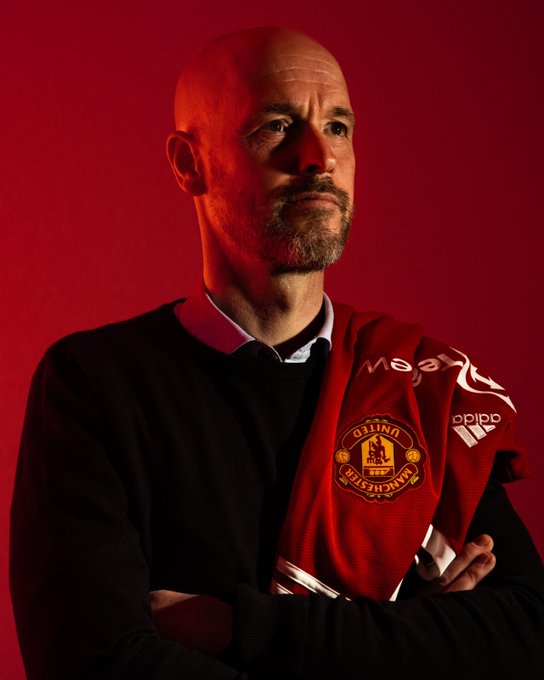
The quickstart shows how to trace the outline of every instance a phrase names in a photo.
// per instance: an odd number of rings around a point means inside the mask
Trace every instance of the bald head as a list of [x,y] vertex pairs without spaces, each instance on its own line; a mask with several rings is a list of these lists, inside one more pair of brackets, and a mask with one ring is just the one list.
[[308,36],[289,29],[265,27],[232,33],[219,37],[188,61],[180,77],[176,95],[176,131],[168,137],[167,153],[179,186],[194,198],[202,237],[205,267],[231,273],[262,266],[276,272],[320,270],[337,259],[345,242],[351,221],[355,162],[352,140],[354,118],[345,81],[338,63],[326,49]]
[[295,80],[308,78],[313,73],[319,73],[320,77],[347,90],[343,75],[337,62],[327,49],[308,36],[292,29],[273,27],[261,27],[229,33],[218,37],[188,60],[179,78],[175,99],[175,120],[177,129],[193,133],[209,124],[218,113],[234,106],[244,107],[247,93],[254,93],[267,85],[270,77],[282,71],[286,77]]

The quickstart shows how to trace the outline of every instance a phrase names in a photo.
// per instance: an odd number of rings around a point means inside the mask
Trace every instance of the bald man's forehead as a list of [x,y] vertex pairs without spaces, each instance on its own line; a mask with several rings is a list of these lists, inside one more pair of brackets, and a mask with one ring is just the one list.
[[269,60],[253,68],[250,75],[252,83],[256,86],[271,84],[278,81],[285,82],[297,81],[314,82],[335,87],[341,87],[347,91],[343,76],[337,65],[329,60],[309,57],[297,54],[285,54]]
[[240,120],[244,124],[261,112],[288,111],[304,117],[312,111],[324,112],[339,109],[351,110],[349,96],[345,82],[340,72],[335,70],[328,61],[287,57],[267,65],[267,67],[256,72],[244,82],[239,83],[239,88],[232,88],[233,103],[238,109]]
[[314,86],[322,96],[337,97],[336,105],[349,106],[349,97],[342,71],[333,56],[321,45],[305,35],[290,30],[273,28],[251,30],[225,36],[217,40],[191,61],[181,78],[176,105],[176,118],[180,120],[185,117],[191,98],[194,112],[198,107],[203,116],[214,115],[220,110],[226,115],[232,112],[232,108],[251,110],[261,103],[266,104],[267,97],[274,101],[296,97],[296,87],[298,83],[303,91]]
[[225,54],[225,61],[234,72],[244,77],[250,82],[257,84],[260,79],[273,78],[287,70],[291,70],[293,78],[300,77],[307,77],[308,73],[314,73],[321,80],[328,80],[332,83],[340,81],[345,85],[343,75],[339,66],[335,59],[325,48],[304,36],[295,35],[295,39],[283,40],[279,39],[262,44],[240,44],[237,49]]
[[336,61],[320,46],[312,51],[301,52],[299,44],[297,50],[281,50],[275,49],[264,51],[253,59],[233,61],[225,79],[230,84],[229,93],[240,108],[254,109],[260,105],[266,105],[271,101],[294,100],[307,97],[310,91],[320,98],[336,99],[336,105],[349,106],[349,95],[343,75]]

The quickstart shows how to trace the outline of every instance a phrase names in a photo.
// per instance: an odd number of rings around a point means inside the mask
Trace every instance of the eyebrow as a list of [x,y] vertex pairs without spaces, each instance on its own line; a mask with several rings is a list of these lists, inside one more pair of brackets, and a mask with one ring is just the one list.
[[341,118],[347,119],[353,127],[355,124],[355,116],[353,112],[349,109],[341,106],[336,106],[338,107],[333,107],[330,111],[331,115]]
[[[253,118],[254,119],[263,114],[279,114],[295,116],[298,115],[296,111],[290,104],[272,103],[260,110]],[[334,117],[343,118],[349,121],[353,127],[355,124],[355,116],[350,109],[342,106],[336,106],[328,109],[327,114]]]

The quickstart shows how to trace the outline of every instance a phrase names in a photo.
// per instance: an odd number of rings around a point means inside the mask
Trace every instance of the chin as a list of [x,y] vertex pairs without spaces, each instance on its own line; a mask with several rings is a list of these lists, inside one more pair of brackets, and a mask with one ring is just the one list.
[[277,274],[293,272],[305,273],[323,270],[338,261],[345,247],[348,236],[348,231],[341,230],[338,234],[331,233],[308,239],[308,235],[299,233],[299,238],[291,239],[289,243],[283,243],[283,249],[268,249],[264,258],[273,263],[273,272]]
[[311,219],[299,220],[279,221],[269,226],[266,236],[262,243],[261,253],[263,258],[273,264],[276,273],[320,271],[333,264],[340,258],[348,239],[352,218],[351,212],[331,220],[331,210],[325,210],[307,209],[312,212]]

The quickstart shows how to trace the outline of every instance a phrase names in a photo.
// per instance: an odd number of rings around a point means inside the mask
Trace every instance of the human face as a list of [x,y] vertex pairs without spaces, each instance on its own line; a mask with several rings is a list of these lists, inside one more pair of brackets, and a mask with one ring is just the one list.
[[353,185],[355,164],[352,141],[354,120],[345,83],[338,65],[326,50],[309,39],[295,41],[277,41],[243,69],[235,68],[236,77],[229,79],[228,94],[222,101],[221,118],[216,124],[205,158],[208,190],[202,201],[209,225],[229,257],[253,258],[268,264],[274,272],[320,270],[338,259],[347,240],[353,212]]

